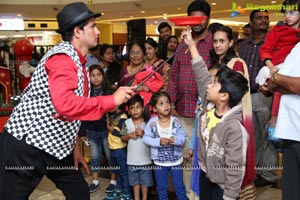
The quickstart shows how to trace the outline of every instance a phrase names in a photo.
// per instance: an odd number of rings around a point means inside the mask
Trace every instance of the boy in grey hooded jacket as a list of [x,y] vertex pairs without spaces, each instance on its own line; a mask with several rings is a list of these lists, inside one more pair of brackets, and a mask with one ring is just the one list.
[[238,197],[245,172],[246,154],[248,139],[248,133],[241,123],[242,119],[242,108],[240,102],[242,98],[248,89],[248,84],[246,79],[240,74],[230,69],[225,65],[221,64],[217,66],[219,68],[215,76],[210,74],[205,63],[199,54],[196,48],[189,31],[184,30],[182,36],[189,48],[192,56],[192,67],[197,81],[198,91],[202,101],[204,110],[201,115],[199,122],[198,136],[199,138],[199,164],[201,168],[200,183],[201,190],[200,195],[200,200],[211,199],[235,199]]

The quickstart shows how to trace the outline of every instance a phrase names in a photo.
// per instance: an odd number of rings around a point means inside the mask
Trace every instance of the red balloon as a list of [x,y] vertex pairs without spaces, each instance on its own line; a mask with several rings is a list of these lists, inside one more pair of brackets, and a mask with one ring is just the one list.
[[26,61],[30,61],[32,58],[33,46],[28,39],[21,39],[15,42],[13,49],[17,59],[18,60]]

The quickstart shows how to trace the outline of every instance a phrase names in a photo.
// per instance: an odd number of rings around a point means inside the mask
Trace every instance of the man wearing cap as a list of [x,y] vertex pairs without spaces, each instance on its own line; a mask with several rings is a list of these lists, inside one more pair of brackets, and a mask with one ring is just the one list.
[[68,200],[83,200],[90,199],[88,186],[81,172],[78,168],[79,162],[88,171],[87,166],[79,152],[77,134],[81,120],[95,120],[100,119],[102,115],[125,102],[133,95],[132,87],[120,87],[113,95],[107,96],[89,97],[89,78],[88,71],[85,65],[85,56],[90,48],[95,47],[100,33],[96,26],[95,19],[101,14],[95,14],[82,2],[67,4],[57,15],[59,29],[56,31],[62,35],[63,42],[49,50],[41,60],[36,69],[28,86],[24,91],[20,104],[15,108],[8,121],[3,132],[0,136],[0,200],[26,200],[45,174],[60,189]]

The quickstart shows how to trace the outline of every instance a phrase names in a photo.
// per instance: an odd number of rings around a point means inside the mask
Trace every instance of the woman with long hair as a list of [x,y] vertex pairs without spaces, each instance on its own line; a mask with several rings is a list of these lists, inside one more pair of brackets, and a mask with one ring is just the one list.
[[107,84],[111,87],[109,88],[113,90],[117,89],[118,84],[118,80],[120,72],[122,68],[122,67],[115,59],[115,54],[113,48],[113,46],[108,44],[102,44],[100,47],[100,58],[102,63],[99,65],[104,69],[107,82]]
[[169,78],[170,64],[166,63],[162,66],[161,66],[165,60],[161,59],[157,57],[158,46],[157,42],[153,39],[148,37],[145,43],[146,53],[146,63],[154,68],[152,69],[155,70],[159,67],[158,73],[163,77],[164,81],[164,85],[162,89],[163,90],[165,90],[166,89]]

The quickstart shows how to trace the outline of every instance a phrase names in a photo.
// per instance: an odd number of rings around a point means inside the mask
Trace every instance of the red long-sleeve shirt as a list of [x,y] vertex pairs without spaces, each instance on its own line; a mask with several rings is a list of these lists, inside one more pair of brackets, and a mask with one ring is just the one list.
[[[267,34],[265,41],[263,45],[260,49],[260,55],[261,59],[263,62],[267,59],[271,59],[272,62],[274,66],[279,64],[283,62],[287,56],[298,42],[300,41],[300,31],[296,29],[290,27],[286,25],[282,24],[283,25],[277,25],[273,27],[271,31]],[[274,94],[271,113],[272,116],[277,116],[279,109],[280,99],[281,95],[279,92],[275,92]]]
[[283,62],[292,49],[300,40],[300,31],[296,29],[290,27],[286,25],[276,25],[269,31],[265,39],[264,43],[260,49],[260,56],[263,63],[266,59],[271,59],[273,64],[273,65],[277,65]]
[[[89,90],[88,89],[88,81],[87,74],[85,68],[83,68],[84,75],[84,95],[83,97],[75,95],[74,90],[78,88],[77,66],[71,58],[65,54],[57,54],[52,57],[45,63],[45,67],[48,77],[51,99],[54,107],[57,112],[62,116],[77,120],[97,120],[101,118],[101,116],[115,107],[114,99],[112,95],[106,96],[88,97]],[[77,51],[79,55],[81,64],[84,66],[86,61],[84,57]]]

